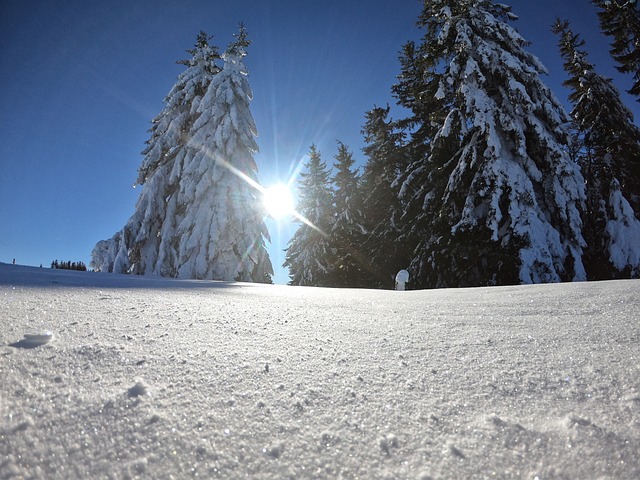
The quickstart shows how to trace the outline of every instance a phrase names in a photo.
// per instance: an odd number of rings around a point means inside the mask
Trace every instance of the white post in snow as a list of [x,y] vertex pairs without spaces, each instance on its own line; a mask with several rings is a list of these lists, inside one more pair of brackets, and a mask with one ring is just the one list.
[[395,278],[395,290],[402,291],[406,290],[405,289],[405,285],[409,280],[409,273],[407,270],[401,269],[397,274]]

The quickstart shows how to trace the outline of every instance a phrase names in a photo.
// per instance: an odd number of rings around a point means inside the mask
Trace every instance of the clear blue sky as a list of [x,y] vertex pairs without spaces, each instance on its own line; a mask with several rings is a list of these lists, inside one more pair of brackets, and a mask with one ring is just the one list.
[[[41,2],[34,0],[4,0],[0,7],[0,261],[48,267],[53,259],[89,262],[93,246],[122,228],[133,211],[141,189],[132,189],[152,118],[163,109],[163,100],[184,67],[174,62],[188,57],[184,50],[191,48],[200,29],[214,36],[213,42],[224,49],[243,20],[252,40],[246,61],[254,94],[252,109],[259,133],[258,176],[263,185],[286,180],[313,142],[317,145],[324,159],[331,164],[338,139],[351,146],[357,160],[363,161],[361,129],[366,111],[375,105],[394,104],[389,90],[399,71],[397,54],[404,42],[421,36],[414,24],[422,6],[420,0],[185,0],[180,2],[135,0]],[[513,24],[532,44],[530,48],[550,70],[547,82],[563,102],[567,92],[559,86],[565,77],[550,26],[556,16],[571,19],[574,30],[586,38],[591,60],[605,75],[614,76],[619,90],[630,88],[631,78],[617,76],[607,52],[609,40],[599,34],[595,9],[588,0],[556,1],[505,0],[521,18]],[[269,249],[280,284],[289,278],[279,267],[285,258],[282,252],[295,228],[269,223],[273,243]],[[627,104],[638,115],[636,102],[626,95]]]

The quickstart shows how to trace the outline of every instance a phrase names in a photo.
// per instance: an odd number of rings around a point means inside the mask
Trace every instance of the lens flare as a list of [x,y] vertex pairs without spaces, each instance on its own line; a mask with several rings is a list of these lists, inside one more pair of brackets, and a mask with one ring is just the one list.
[[290,189],[285,184],[279,183],[265,189],[263,193],[263,202],[266,210],[273,219],[279,220],[294,214],[294,201]]
[[[267,190],[251,178],[220,157],[215,157],[208,152],[211,158],[215,158],[216,163],[228,169],[229,171],[243,180],[248,184],[258,191],[261,192],[264,197]],[[289,214],[299,221],[305,224],[318,232],[325,237],[328,235],[293,208],[293,200],[291,200],[292,205]],[[289,191],[289,196],[291,194],[288,186],[283,187]]]

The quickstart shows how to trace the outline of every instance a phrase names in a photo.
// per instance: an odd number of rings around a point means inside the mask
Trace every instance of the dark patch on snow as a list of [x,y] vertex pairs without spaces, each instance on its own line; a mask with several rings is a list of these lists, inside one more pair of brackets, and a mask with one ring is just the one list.
[[30,349],[36,348],[46,344],[41,343],[33,342],[27,339],[22,339],[22,340],[8,344],[8,346],[15,348]]
[[263,448],[263,452],[265,455],[274,459],[278,459],[282,454],[284,451],[284,443],[280,442],[273,445],[272,446]]
[[397,437],[393,434],[388,434],[380,438],[379,439],[379,445],[382,451],[386,455],[391,455],[391,449],[399,448]]
[[451,444],[449,446],[449,450],[452,455],[461,459],[465,459],[466,457],[464,453],[458,448],[455,445]]
[[146,384],[141,380],[137,380],[135,384],[128,390],[128,395],[130,398],[134,398],[140,396],[146,395],[148,390],[148,388]]

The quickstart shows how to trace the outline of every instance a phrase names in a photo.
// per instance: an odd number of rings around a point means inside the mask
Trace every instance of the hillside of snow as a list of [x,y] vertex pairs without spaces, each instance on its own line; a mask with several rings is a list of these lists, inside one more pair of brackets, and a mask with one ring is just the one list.
[[[314,288],[174,280],[0,265],[0,479],[13,478],[390,478],[565,478],[640,479],[640,281],[624,281],[405,292]],[[24,335],[53,332],[53,340],[39,347],[24,341]]]

